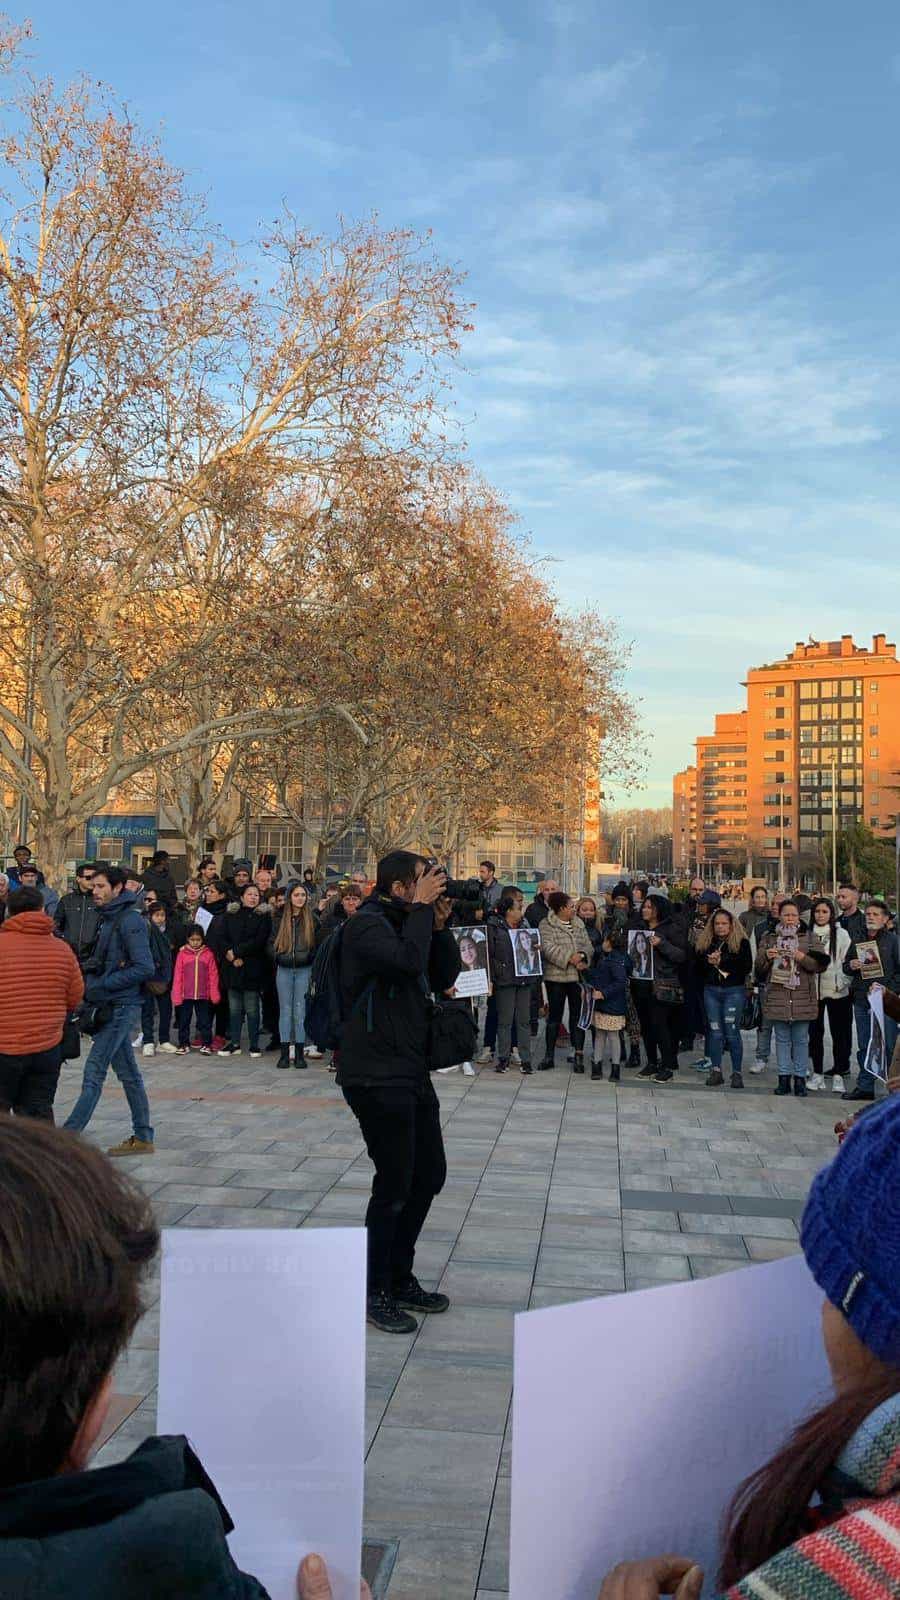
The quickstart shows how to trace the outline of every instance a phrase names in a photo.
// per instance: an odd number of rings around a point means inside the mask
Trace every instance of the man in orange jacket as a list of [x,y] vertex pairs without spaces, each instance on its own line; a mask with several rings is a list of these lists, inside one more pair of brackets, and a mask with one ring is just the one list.
[[68,944],[55,936],[53,923],[44,911],[41,890],[25,886],[9,894],[6,919],[0,927],[0,1110],[53,1121],[53,1102],[60,1072],[62,1032],[66,1016],[83,998],[84,986],[77,960]]

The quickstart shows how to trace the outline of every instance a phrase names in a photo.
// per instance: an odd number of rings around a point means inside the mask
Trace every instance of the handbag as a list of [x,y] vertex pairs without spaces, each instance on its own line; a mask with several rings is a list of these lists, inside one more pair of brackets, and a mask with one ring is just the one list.
[[145,981],[144,987],[147,993],[154,996],[164,995],[169,989],[170,984],[163,980],[154,978]]
[[745,998],[739,1027],[743,1031],[753,1031],[759,1028],[762,1022],[762,1014],[760,997],[758,989],[748,990]]
[[477,1040],[477,1024],[469,1001],[465,999],[443,999],[433,1003],[430,1011],[427,1055],[429,1072],[459,1064],[472,1058]]
[[654,998],[661,1003],[668,1005],[678,1005],[684,1002],[684,988],[676,982],[654,977],[652,985]]
[[67,1060],[77,1059],[80,1055],[80,1041],[81,1037],[76,1014],[71,1014],[66,1017],[63,1028],[60,1046],[61,1060]]

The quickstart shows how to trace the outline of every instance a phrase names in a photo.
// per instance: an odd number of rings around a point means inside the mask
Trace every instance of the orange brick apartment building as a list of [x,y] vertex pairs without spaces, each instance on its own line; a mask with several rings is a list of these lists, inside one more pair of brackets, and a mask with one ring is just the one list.
[[[818,855],[824,836],[830,835],[834,784],[839,827],[861,822],[886,837],[893,834],[900,798],[900,666],[895,645],[877,633],[870,649],[856,645],[849,634],[836,641],[799,643],[787,657],[749,670],[746,682],[747,710],[716,717],[715,733],[697,737],[695,830],[674,824],[673,854],[677,867],[741,873],[750,860],[756,872],[775,878],[781,847],[793,875]],[[684,810],[692,768],[675,776],[672,803],[677,819]]]

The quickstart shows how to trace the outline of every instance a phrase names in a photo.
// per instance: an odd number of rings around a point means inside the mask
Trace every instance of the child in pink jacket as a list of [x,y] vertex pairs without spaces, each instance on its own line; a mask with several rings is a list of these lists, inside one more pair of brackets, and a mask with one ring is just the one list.
[[214,954],[206,945],[203,930],[196,924],[191,924],[186,943],[179,951],[175,961],[172,988],[172,1001],[175,1008],[178,1027],[178,1054],[188,1054],[190,1046],[191,1013],[196,1012],[197,1024],[201,1042],[201,1055],[212,1055],[212,1033],[215,1009],[221,997],[218,969]]

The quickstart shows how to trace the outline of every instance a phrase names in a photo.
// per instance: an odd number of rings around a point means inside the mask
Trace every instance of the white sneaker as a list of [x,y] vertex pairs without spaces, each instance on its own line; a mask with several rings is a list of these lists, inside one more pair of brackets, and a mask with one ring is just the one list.
[[462,1062],[462,1074],[468,1076],[477,1076],[475,1067],[471,1061]]
[[323,1059],[323,1052],[313,1046],[305,1046],[304,1051],[305,1057],[308,1059],[319,1060]]
[[512,1047],[510,1060],[520,1063],[521,1058],[518,1047]]
[[257,1059],[261,1057],[262,1053],[260,1050],[256,1049],[257,1050],[250,1050],[249,1055],[251,1059]]
[[832,1079],[832,1089],[835,1094],[843,1094],[844,1090],[844,1079],[842,1075],[835,1073]]
[[807,1086],[809,1091],[814,1092],[818,1092],[825,1089],[825,1080],[824,1075],[814,1073],[809,1077]]
[[155,1045],[152,1043],[144,1043],[142,1049],[142,1053],[144,1057],[153,1057],[155,1054]]
[[459,1064],[454,1064],[447,1067],[436,1069],[436,1075],[446,1075],[457,1071]]
[[752,1075],[757,1075],[761,1074],[767,1070],[767,1063],[759,1060],[754,1060],[749,1069]]
[[485,1064],[489,1062],[493,1059],[493,1050],[489,1047],[484,1047],[477,1057],[476,1059],[479,1064]]
[[166,1041],[161,1043],[159,1047],[161,1052],[166,1053],[177,1053],[178,1047],[169,1041]]

